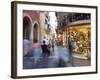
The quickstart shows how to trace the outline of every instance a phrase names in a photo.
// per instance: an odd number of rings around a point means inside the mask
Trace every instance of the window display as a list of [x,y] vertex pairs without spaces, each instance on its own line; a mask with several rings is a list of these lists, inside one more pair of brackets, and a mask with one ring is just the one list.
[[82,55],[87,57],[88,56],[89,56],[91,51],[91,47],[90,43],[91,41],[89,40],[91,40],[90,36],[91,38],[90,33],[90,29],[91,31],[90,24],[86,25],[83,25],[71,27],[69,27],[69,30],[71,39],[75,41],[77,45],[77,46],[74,50],[73,48],[73,53],[82,54]]

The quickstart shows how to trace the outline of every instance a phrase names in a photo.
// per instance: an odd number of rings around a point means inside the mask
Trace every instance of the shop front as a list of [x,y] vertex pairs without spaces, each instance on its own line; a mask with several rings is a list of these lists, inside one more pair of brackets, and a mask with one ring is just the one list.
[[75,41],[77,46],[76,45],[75,49],[73,49],[73,53],[75,54],[79,54],[83,56],[88,57],[91,55],[91,25],[89,22],[88,24],[84,24],[72,25],[68,26],[68,30],[70,33],[70,35],[71,39]]

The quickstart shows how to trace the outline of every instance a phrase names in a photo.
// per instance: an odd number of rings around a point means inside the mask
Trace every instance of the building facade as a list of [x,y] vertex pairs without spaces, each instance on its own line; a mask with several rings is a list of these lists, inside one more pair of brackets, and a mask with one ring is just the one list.
[[38,11],[29,11],[25,10],[24,12],[23,10],[23,38],[26,39],[33,41],[35,39],[39,41],[40,42],[42,38],[43,40],[44,37],[49,38],[50,34],[50,30],[49,25],[50,27],[49,22],[49,17],[48,12]]
[[41,37],[40,38],[41,34],[40,29],[41,29],[39,19],[39,12],[37,11],[29,11],[25,10],[24,12],[23,10],[23,38],[26,39],[33,41],[35,39],[39,41]]
[[72,40],[77,43],[75,44],[77,45],[75,49],[73,49],[73,53],[79,54],[83,56],[87,57],[92,54],[90,54],[91,52],[91,15],[87,13],[69,13],[57,12],[56,14],[58,22],[57,31],[58,39],[58,43],[59,45],[68,46],[68,39],[69,35],[71,39]]

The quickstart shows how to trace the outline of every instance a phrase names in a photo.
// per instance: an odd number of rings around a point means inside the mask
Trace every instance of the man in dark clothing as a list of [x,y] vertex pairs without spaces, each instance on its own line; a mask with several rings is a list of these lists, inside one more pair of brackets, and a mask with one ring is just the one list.
[[50,55],[50,51],[48,50],[48,46],[44,40],[42,46],[41,44],[42,52],[43,56],[49,56]]

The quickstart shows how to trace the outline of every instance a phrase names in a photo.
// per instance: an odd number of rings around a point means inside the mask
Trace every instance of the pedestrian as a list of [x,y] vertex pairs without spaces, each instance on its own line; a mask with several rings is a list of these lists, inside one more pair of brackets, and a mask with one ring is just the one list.
[[54,40],[53,39],[51,44],[52,46],[52,50],[54,53]]
[[49,56],[50,54],[50,52],[48,48],[48,45],[47,45],[45,40],[44,39],[42,46],[41,44],[42,52],[43,56]]
[[41,56],[41,46],[39,42],[35,39],[33,44],[32,45],[31,50],[32,56],[34,59],[34,63],[37,64],[39,60],[39,59]]
[[75,42],[71,39],[70,34],[68,37],[68,49],[69,53],[68,57],[69,59],[68,64],[69,62],[72,67],[73,65],[73,60],[72,49],[74,49],[76,46]]

